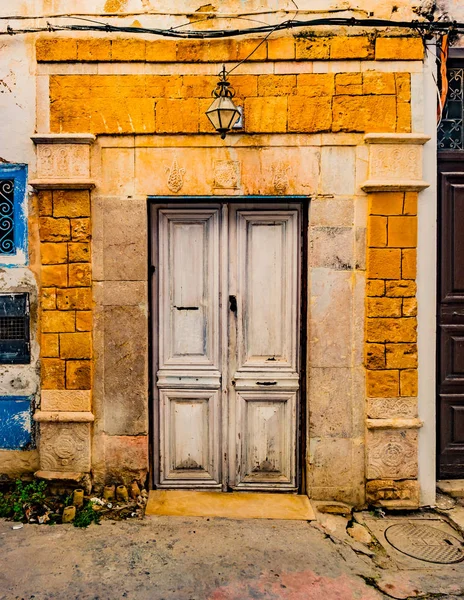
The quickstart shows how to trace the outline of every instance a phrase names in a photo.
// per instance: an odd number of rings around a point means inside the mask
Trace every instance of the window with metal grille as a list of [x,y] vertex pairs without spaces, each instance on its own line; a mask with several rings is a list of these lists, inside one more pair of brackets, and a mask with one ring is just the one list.
[[0,254],[13,254],[15,250],[14,237],[14,179],[0,179]]
[[0,363],[7,364],[26,364],[30,362],[29,301],[29,295],[26,293],[18,293],[16,294],[0,294]]
[[0,264],[9,265],[20,265],[27,264],[27,221],[26,196],[27,166],[18,164],[0,163]]
[[451,62],[448,72],[448,81],[449,87],[447,97],[438,128],[437,136],[438,150],[464,150],[464,66],[457,66]]

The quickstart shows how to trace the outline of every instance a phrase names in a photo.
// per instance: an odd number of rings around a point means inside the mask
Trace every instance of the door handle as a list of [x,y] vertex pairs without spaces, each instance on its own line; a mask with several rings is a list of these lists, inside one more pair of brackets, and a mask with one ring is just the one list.
[[237,314],[237,301],[236,296],[232,295],[229,295],[229,307],[230,309],[233,313]]
[[266,386],[272,386],[277,385],[277,381],[266,381],[262,382],[256,381],[257,385]]

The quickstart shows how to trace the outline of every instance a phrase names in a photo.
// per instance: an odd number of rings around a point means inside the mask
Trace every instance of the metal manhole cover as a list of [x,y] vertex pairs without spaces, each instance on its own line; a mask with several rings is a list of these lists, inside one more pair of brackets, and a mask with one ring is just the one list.
[[434,563],[445,564],[457,563],[464,559],[464,554],[463,545],[459,539],[437,528],[427,525],[408,523],[390,525],[385,532],[385,537],[390,544],[396,549],[404,554],[420,560]]

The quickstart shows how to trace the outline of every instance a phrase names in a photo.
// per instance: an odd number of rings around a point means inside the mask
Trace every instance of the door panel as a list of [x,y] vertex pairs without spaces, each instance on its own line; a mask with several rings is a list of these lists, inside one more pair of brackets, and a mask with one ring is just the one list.
[[256,483],[273,487],[281,487],[281,483],[294,487],[294,468],[295,456],[293,440],[295,436],[296,410],[296,392],[251,392],[237,392],[237,407],[239,430],[242,434],[238,440],[240,462],[238,466],[236,483],[238,487]]
[[160,305],[159,331],[160,339],[160,369],[178,367],[193,369],[202,369],[206,366],[219,368],[219,209],[211,210],[160,210],[159,217],[160,278],[160,297],[163,301]]
[[464,155],[460,157],[455,152],[439,155],[439,167],[440,191],[439,214],[440,219],[439,252],[440,259],[439,286],[440,294],[438,308],[438,353],[439,375],[437,383],[438,387],[438,478],[464,478]]
[[220,462],[218,433],[219,395],[218,391],[208,391],[186,390],[179,391],[169,390],[160,390],[160,399],[161,433],[160,442],[161,452],[160,461],[161,469],[160,484],[175,487],[178,483],[182,488],[187,485],[196,486],[200,484],[219,484],[219,466]]
[[299,315],[301,236],[301,207],[297,204],[247,205],[231,203],[219,205],[171,205],[160,207],[154,214],[154,298],[158,306],[154,337],[158,368],[154,393],[158,420],[156,485],[162,488],[273,490],[293,491],[297,489],[297,418],[299,398]]

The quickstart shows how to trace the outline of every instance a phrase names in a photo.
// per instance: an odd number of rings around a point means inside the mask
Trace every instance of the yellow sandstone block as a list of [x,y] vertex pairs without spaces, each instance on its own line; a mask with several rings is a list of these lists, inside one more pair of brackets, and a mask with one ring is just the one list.
[[296,84],[297,80],[296,75],[260,75],[258,78],[258,96],[286,96],[296,94]]
[[391,298],[383,297],[381,298],[368,298],[367,305],[367,317],[402,317],[402,298]]
[[417,316],[417,299],[413,297],[409,298],[403,298],[403,305],[402,310],[403,316],[409,317],[416,316]]
[[397,344],[386,344],[386,364],[388,369],[409,369],[416,368],[418,363],[417,344],[409,344],[399,343]]
[[68,265],[69,273],[69,287],[86,287],[91,286],[92,282],[91,273],[91,265],[88,263],[73,263]]
[[245,123],[246,132],[261,133],[273,133],[285,132],[287,129],[287,97],[259,97],[255,98],[245,98],[245,112],[246,116]]
[[367,36],[335,36],[331,38],[330,51],[330,59],[364,59],[369,57],[373,57],[374,49],[372,44]]
[[76,311],[76,331],[92,331],[92,311]]
[[334,74],[299,74],[297,77],[297,94],[301,96],[305,96],[319,98],[322,96],[328,96],[332,97],[334,93]]
[[383,397],[381,398],[395,397],[399,395],[399,372],[396,370],[386,370],[384,371],[367,371],[366,375],[367,391],[368,397]]
[[90,218],[79,218],[71,220],[71,236],[73,241],[78,241],[82,242],[86,241],[90,241],[91,237],[91,223]]
[[177,57],[177,42],[169,40],[157,40],[153,41],[146,41],[146,62],[175,62]]
[[44,311],[42,314],[42,319],[41,323],[42,327],[42,332],[47,333],[74,332],[75,330],[75,315],[74,311]]
[[392,133],[396,131],[397,114],[396,111],[396,100],[395,96],[379,95],[373,96],[335,96],[333,99],[333,126],[332,128],[334,132],[344,131],[357,132],[377,132]]
[[91,334],[86,332],[79,332],[77,333],[66,333],[60,334],[60,357],[66,359],[74,359],[91,358]]
[[195,98],[188,98],[186,99],[158,99],[156,102],[156,133],[197,133],[199,129],[199,100]]
[[207,42],[208,50],[208,62],[216,62],[222,65],[225,62],[233,61],[237,60],[238,52],[238,42],[234,39],[227,39],[223,40],[217,39],[219,40],[211,40]]
[[383,247],[387,245],[387,218],[383,216],[368,216],[368,239],[367,244],[371,247]]
[[[236,98],[245,98],[258,95],[258,76],[252,75],[241,75],[237,76],[233,75],[230,78],[231,83],[236,93]],[[207,98],[210,99],[211,95]]]
[[41,308],[44,310],[56,310],[56,293],[57,293],[55,288],[41,288]]
[[413,216],[388,216],[388,247],[417,247],[417,218]]
[[417,331],[416,333],[417,322],[415,318],[367,318],[366,341],[373,343],[416,342],[417,338]]
[[296,96],[288,97],[288,132],[306,132],[311,133],[323,131],[330,131],[332,123],[331,97],[312,98]]
[[417,215],[418,193],[416,192],[406,192],[405,195],[403,210],[403,215]]
[[137,39],[112,39],[112,60],[115,61],[129,62],[136,61],[145,61],[146,57],[146,44],[145,40]]
[[86,190],[70,190],[66,191],[53,191],[53,216],[57,218],[62,217],[85,217],[90,216],[90,193]]
[[90,360],[66,360],[66,389],[83,390],[88,390],[92,388],[92,366]]
[[363,77],[362,73],[339,73],[335,75],[335,93],[338,95],[359,95],[363,94]]
[[370,343],[365,345],[365,364],[368,369],[385,369],[386,364],[385,355],[385,344],[372,344]]
[[67,262],[67,247],[66,243],[43,243],[40,245],[41,263],[44,265],[53,265],[62,264]]
[[383,215],[387,216],[392,215],[401,215],[403,210],[404,192],[378,192],[369,194],[368,204],[369,204],[368,210],[370,215]]
[[212,103],[211,92],[215,88],[217,81],[217,77],[213,76],[197,75],[183,75],[182,82],[181,94],[183,98],[210,98]]
[[70,236],[70,223],[68,219],[58,219],[47,217],[40,217],[39,220],[40,237],[42,241],[56,242],[69,240]]
[[397,107],[397,122],[396,131],[400,133],[409,133],[411,130],[411,105],[408,103],[404,103],[398,102]]
[[259,45],[262,39],[243,39],[238,41],[237,48],[237,60],[240,61],[246,59],[249,61],[262,61],[267,59],[267,44],[265,43]]
[[208,62],[208,48],[207,43],[197,40],[182,40],[177,43],[177,53],[176,62]]
[[38,39],[36,46],[36,58],[37,62],[52,62],[75,61],[77,60],[77,40],[70,38],[56,38],[52,39]]
[[369,297],[382,297],[385,293],[385,282],[382,280],[370,280],[368,279],[366,283],[366,295]]
[[70,263],[77,262],[90,262],[90,243],[77,243],[68,243],[68,259]]
[[395,77],[393,73],[388,73],[368,71],[363,74],[363,93],[376,95],[387,94],[396,94],[396,88]]
[[315,37],[311,38],[301,38],[296,40],[296,60],[326,60],[329,58],[330,46],[330,39],[322,37]]
[[92,290],[89,286],[88,288],[81,288],[61,289],[57,290],[56,300],[58,309],[61,310],[74,310],[83,311],[91,309],[93,304],[92,294]]
[[59,343],[58,334],[41,334],[41,357],[45,357],[52,358],[59,356]]
[[402,279],[415,279],[417,272],[417,253],[416,249],[403,249],[402,252]]
[[271,60],[293,60],[295,57],[295,41],[293,37],[289,38],[288,37],[284,38],[270,39],[267,42],[268,51],[267,49],[268,59]]
[[48,265],[42,266],[41,273],[41,279],[42,285],[46,287],[50,287],[54,286],[60,288],[67,287],[68,279],[68,267],[65,263],[64,265]]
[[103,62],[111,60],[111,40],[107,39],[88,39],[86,40],[77,40],[77,58],[79,61],[90,62]]
[[396,90],[397,98],[399,102],[410,102],[411,98],[411,77],[409,73],[396,73],[395,76],[396,86]]
[[369,278],[388,279],[400,279],[401,275],[401,249],[377,248],[369,248],[367,252],[367,275]]
[[38,194],[39,216],[43,217],[44,216],[52,216],[53,212],[52,192],[49,190],[38,191]]
[[391,297],[414,297],[416,294],[416,285],[415,281],[407,280],[397,280],[393,281],[386,281],[386,296]]
[[400,371],[400,395],[408,397],[416,397],[418,394],[418,373],[417,369],[412,369],[410,370],[404,370]]
[[377,37],[375,44],[375,60],[423,60],[424,54],[424,49],[422,40],[420,38],[404,37]]
[[43,358],[41,361],[41,385],[42,389],[65,389],[65,361],[53,358]]

